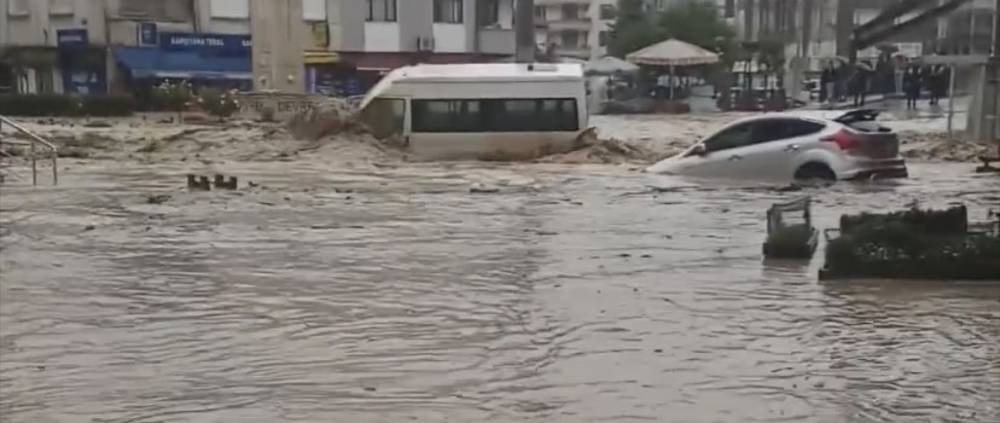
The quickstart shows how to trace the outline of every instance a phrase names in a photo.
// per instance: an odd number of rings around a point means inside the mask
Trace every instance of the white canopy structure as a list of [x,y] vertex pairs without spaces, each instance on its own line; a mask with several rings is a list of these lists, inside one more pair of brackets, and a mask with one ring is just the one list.
[[637,65],[612,56],[606,56],[601,58],[589,61],[585,65],[585,72],[589,74],[610,75],[617,73],[633,73],[639,70]]
[[626,58],[629,62],[640,65],[659,66],[692,66],[718,63],[720,59],[718,54],[695,45],[675,39],[669,39],[658,43],[651,45],[627,55]]

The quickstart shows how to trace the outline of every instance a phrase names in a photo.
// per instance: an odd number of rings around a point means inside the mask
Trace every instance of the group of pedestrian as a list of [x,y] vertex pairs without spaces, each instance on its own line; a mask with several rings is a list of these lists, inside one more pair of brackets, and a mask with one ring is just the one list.
[[941,98],[947,94],[950,77],[950,71],[945,65],[938,65],[925,67],[921,67],[916,65],[911,65],[905,72],[903,78],[903,90],[906,96],[907,104],[907,109],[915,109],[922,92],[925,90],[930,94],[930,105],[938,105]]
[[864,106],[867,94],[871,91],[871,83],[873,71],[871,65],[864,61],[852,67],[845,64],[836,65],[832,63],[828,64],[820,74],[820,102],[834,102],[846,100],[847,96],[851,96],[855,107]]
[[832,103],[844,101],[852,97],[854,108],[866,105],[867,95],[874,91],[886,94],[896,91],[898,87],[906,97],[908,109],[915,109],[922,93],[926,91],[929,95],[930,105],[938,105],[941,98],[947,94],[950,75],[950,69],[943,65],[926,66],[922,67],[915,64],[910,65],[902,71],[901,86],[899,86],[894,77],[896,67],[890,63],[881,61],[873,68],[869,62],[863,61],[855,65],[830,62],[822,71],[820,77],[820,101]]

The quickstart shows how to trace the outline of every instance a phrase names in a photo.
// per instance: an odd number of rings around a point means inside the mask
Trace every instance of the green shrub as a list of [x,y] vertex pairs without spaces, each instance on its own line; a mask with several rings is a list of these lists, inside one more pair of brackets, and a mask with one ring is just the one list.
[[124,116],[130,116],[136,109],[136,101],[132,96],[126,95],[109,95],[105,96],[85,96],[81,100],[80,114],[87,116],[103,117]]
[[236,90],[226,91],[218,89],[203,89],[199,97],[198,101],[207,112],[222,119],[229,117],[239,109],[239,103],[236,97]]
[[828,244],[826,252],[826,265],[830,273],[846,276],[899,278],[1000,280],[1000,237],[984,234],[953,234],[930,233],[917,226],[900,222],[873,221],[856,227]]
[[178,82],[174,83],[168,82],[164,82],[153,89],[152,96],[155,104],[162,109],[177,112],[179,115],[190,106],[194,97],[191,84],[188,82]]
[[47,94],[35,95],[4,94],[0,96],[0,114],[16,116],[28,116],[32,117],[43,116],[74,116],[79,108],[79,99],[73,97],[61,95],[51,95]]
[[909,210],[899,212],[871,214],[867,213],[856,215],[843,215],[840,220],[840,228],[843,233],[851,232],[857,228],[869,225],[883,226],[893,223],[902,223],[917,231],[934,234],[965,234],[968,230],[968,215],[966,207],[962,205],[943,210],[921,209],[915,207]]
[[0,95],[0,114],[6,115],[35,117],[42,116],[126,116],[132,114],[135,108],[135,101],[131,96],[123,95],[72,97],[74,96],[45,94],[13,95]]

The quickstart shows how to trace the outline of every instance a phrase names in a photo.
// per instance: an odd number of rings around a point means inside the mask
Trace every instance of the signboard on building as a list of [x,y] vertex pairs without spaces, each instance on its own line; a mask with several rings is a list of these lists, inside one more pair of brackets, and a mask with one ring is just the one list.
[[249,55],[251,50],[251,37],[247,35],[223,34],[187,33],[166,32],[160,34],[160,47],[165,50],[180,51],[213,51],[220,54],[237,55]]
[[89,43],[88,33],[86,29],[64,29],[62,30],[57,30],[57,45],[59,49],[66,50],[85,50]]

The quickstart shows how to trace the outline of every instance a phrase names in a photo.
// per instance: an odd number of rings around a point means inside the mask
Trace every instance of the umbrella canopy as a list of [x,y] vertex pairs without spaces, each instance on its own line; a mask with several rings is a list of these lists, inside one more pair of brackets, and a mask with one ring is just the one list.
[[601,58],[589,61],[585,65],[585,71],[590,74],[605,75],[611,75],[617,73],[632,73],[638,71],[638,66],[618,58],[611,56],[606,56]]
[[675,39],[668,40],[649,46],[627,55],[626,59],[630,62],[641,65],[664,66],[689,66],[719,63],[719,58],[717,54],[692,44]]

